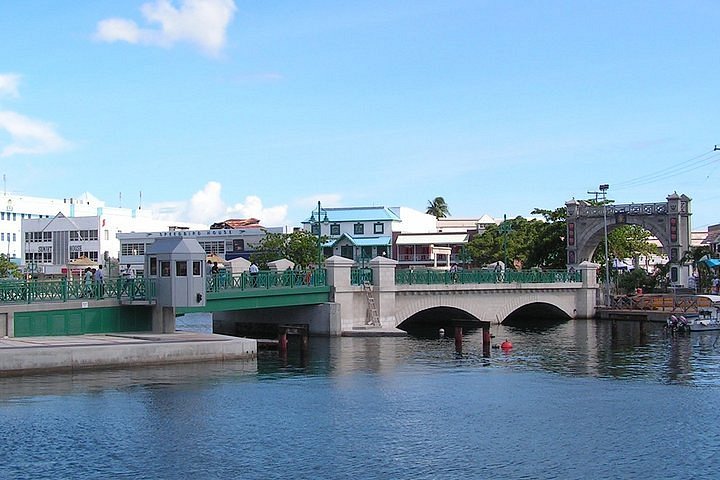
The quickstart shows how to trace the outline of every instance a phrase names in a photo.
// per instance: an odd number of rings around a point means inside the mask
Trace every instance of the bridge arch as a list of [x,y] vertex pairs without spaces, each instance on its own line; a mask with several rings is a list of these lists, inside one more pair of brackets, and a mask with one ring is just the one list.
[[532,302],[522,306],[510,313],[502,322],[504,325],[519,326],[537,326],[564,322],[572,318],[567,312],[555,305],[544,302]]
[[418,330],[422,330],[428,328],[447,328],[454,323],[459,321],[466,325],[476,323],[479,328],[482,325],[479,319],[472,314],[460,308],[447,306],[438,306],[429,308],[415,313],[400,323],[397,328],[407,331]]
[[597,206],[586,202],[573,200],[566,202],[567,210],[567,230],[566,243],[568,268],[576,268],[582,261],[589,260],[604,237],[605,223],[606,217],[608,233],[622,225],[638,225],[646,229],[658,239],[670,261],[671,282],[686,285],[690,267],[681,265],[682,254],[690,248],[690,208],[691,198],[674,193],[666,198],[666,202],[651,203]]

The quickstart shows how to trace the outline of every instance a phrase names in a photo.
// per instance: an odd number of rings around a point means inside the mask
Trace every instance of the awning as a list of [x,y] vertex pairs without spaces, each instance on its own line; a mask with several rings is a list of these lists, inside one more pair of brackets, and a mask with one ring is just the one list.
[[707,258],[703,260],[702,261],[707,267],[712,268],[720,267],[720,259]]
[[325,246],[336,246],[345,238],[351,245],[363,247],[373,246],[391,246],[391,236],[363,237],[353,237],[347,234],[344,234],[336,240],[328,242]]

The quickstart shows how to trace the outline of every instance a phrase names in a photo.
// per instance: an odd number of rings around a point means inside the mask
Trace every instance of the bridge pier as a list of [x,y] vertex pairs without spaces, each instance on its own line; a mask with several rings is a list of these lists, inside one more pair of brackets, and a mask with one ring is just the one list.
[[490,357],[491,341],[491,337],[489,325],[483,325],[483,357]]
[[152,333],[175,333],[176,327],[175,307],[171,306],[166,306],[154,305],[152,311]]
[[455,349],[457,353],[462,353],[463,333],[462,326],[455,326],[454,331],[455,329],[454,333]]

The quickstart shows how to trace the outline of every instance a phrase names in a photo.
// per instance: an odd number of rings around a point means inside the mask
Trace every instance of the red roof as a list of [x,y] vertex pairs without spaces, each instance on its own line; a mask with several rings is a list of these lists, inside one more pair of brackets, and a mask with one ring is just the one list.
[[228,219],[224,221],[220,222],[214,223],[210,226],[210,229],[238,229],[259,228],[263,228],[260,224],[258,219],[254,218],[249,218],[247,219]]

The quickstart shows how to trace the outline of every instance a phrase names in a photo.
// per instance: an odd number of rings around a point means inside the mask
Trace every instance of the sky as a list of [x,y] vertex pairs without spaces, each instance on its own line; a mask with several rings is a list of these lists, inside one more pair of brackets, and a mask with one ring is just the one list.
[[693,230],[719,223],[720,139],[720,10],[716,1],[636,1],[388,0],[378,1],[102,0],[0,0],[0,160],[5,192],[62,199],[88,192],[112,206],[153,208],[160,215],[205,225],[228,218],[256,217],[266,226],[297,225],[317,206],[402,206],[424,211],[432,198],[443,196],[453,217],[528,216],[534,208],[556,209],[571,199],[591,199],[600,184],[609,184],[608,197],[618,204],[661,202],[674,191],[692,197]]

